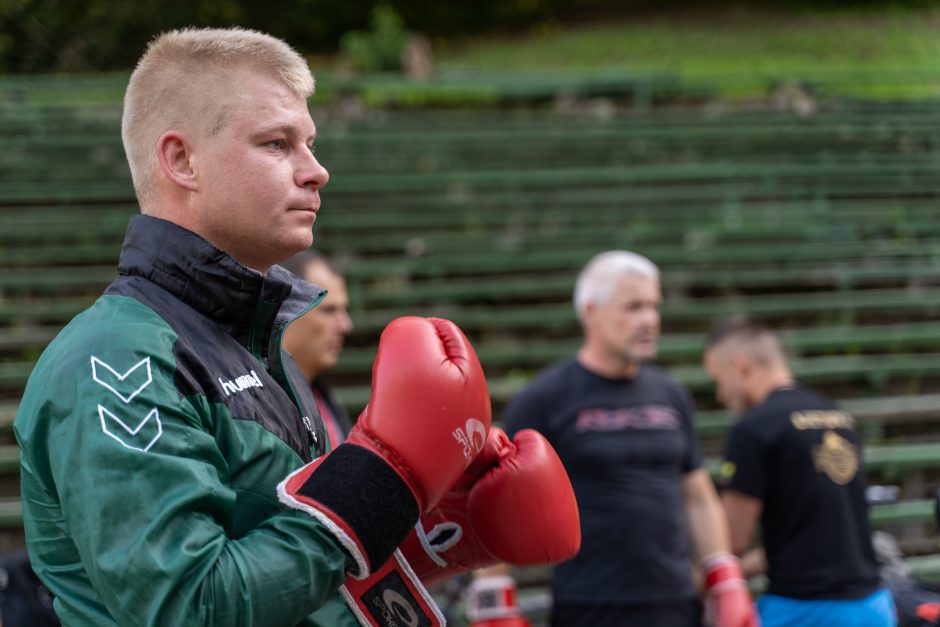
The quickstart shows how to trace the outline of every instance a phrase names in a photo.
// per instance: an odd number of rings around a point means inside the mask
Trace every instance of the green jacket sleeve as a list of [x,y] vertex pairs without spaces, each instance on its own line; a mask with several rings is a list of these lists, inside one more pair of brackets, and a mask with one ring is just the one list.
[[[23,449],[23,489],[26,500],[25,513],[28,540],[45,542],[42,499],[56,503],[78,563],[52,563],[42,550],[32,551],[40,573],[54,577],[71,569],[85,572],[96,598],[82,599],[80,594],[62,594],[57,601],[64,618],[81,622],[98,613],[126,626],[206,625],[295,626],[323,604],[334,605],[336,592],[343,580],[350,558],[321,524],[303,513],[272,506],[271,514],[239,538],[229,536],[238,498],[247,498],[231,488],[233,469],[222,449],[241,447],[249,453],[273,435],[251,421],[233,421],[223,403],[210,403],[204,396],[181,397],[174,382],[173,331],[143,316],[118,316],[100,321],[92,333],[64,333],[36,367],[17,419],[17,434]],[[259,454],[257,464],[274,464],[262,473],[272,479],[258,484],[258,501],[276,500],[274,481],[290,470]]]

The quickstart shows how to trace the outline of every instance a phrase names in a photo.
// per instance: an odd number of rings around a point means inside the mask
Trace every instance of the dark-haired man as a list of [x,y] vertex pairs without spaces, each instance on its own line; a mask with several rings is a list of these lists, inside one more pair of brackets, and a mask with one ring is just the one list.
[[852,416],[795,380],[777,335],[762,324],[745,319],[733,319],[720,326],[707,340],[704,356],[704,367],[716,384],[716,397],[733,413],[742,415],[730,432],[722,472],[722,501],[729,519],[733,549],[740,556],[749,551],[758,521],[762,530],[763,548],[752,551],[742,560],[752,575],[766,567],[770,589],[758,602],[763,627],[803,626],[885,627],[897,624],[891,594],[881,586],[871,540],[872,535],[865,495],[861,442]]
[[323,255],[308,249],[296,254],[281,264],[295,275],[326,290],[327,294],[320,304],[294,321],[286,330],[282,345],[291,355],[301,371],[309,382],[321,416],[324,421],[332,448],[344,440],[351,427],[348,415],[321,376],[337,364],[346,339],[353,329],[353,322],[349,310],[349,301],[346,281],[341,271]]

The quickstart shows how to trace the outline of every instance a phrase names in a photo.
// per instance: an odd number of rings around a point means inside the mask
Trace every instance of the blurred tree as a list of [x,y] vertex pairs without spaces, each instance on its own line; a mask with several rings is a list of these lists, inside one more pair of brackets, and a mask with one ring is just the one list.
[[[262,30],[280,37],[304,52],[335,52],[344,33],[367,28],[375,0],[281,0],[277,2],[259,2],[247,0],[162,0],[154,3],[137,0],[0,0],[0,73],[128,69],[133,66],[147,41],[163,30],[186,26],[241,26]],[[727,2],[712,0],[479,0],[473,2],[410,0],[384,0],[403,19],[403,28],[438,39],[480,32],[526,28],[543,20],[562,20],[599,14],[627,16],[651,12],[665,12],[679,7],[728,6]],[[933,6],[937,0],[764,0],[766,5],[811,8],[830,7],[856,7]]]
[[355,65],[357,69],[366,71],[399,70],[402,65],[402,52],[410,35],[405,29],[402,19],[392,6],[381,4],[373,8],[371,15],[371,29],[367,31],[351,31],[343,35],[340,41],[340,48],[345,57]]
[[145,43],[155,34],[168,28],[192,24],[215,25],[240,23],[246,15],[237,0],[209,0],[197,3],[180,0],[146,3],[127,0],[87,0],[80,2],[65,0],[0,0],[0,24],[6,45],[0,67],[4,72],[79,71],[131,68],[139,56]]
[[342,32],[366,26],[369,9],[373,3],[367,0],[350,0],[340,3],[323,0],[289,0],[267,3],[238,0],[162,0],[158,2],[142,2],[134,0],[0,0],[0,72],[88,71],[132,68],[147,41],[164,30],[188,26],[240,26],[262,30],[283,38],[303,51],[334,50]]

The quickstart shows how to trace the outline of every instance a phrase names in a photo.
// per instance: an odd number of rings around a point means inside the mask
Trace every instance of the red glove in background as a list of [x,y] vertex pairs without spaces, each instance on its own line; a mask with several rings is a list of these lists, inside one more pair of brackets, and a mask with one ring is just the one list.
[[510,576],[488,576],[472,580],[467,590],[467,616],[469,623],[469,627],[531,627],[530,623],[522,615],[517,606],[516,599],[516,581]]
[[729,553],[716,553],[703,560],[703,567],[705,571],[707,591],[706,608],[706,622],[715,627],[759,627],[760,623],[748,587],[744,578],[737,558]]

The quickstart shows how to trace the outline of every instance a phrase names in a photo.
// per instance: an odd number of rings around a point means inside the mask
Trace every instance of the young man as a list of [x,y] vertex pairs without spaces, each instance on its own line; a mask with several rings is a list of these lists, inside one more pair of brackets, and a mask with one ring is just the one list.
[[751,548],[756,526],[760,520],[763,547],[752,550],[743,560],[750,575],[767,570],[769,590],[758,602],[763,627],[894,626],[896,619],[890,593],[880,585],[866,500],[861,442],[852,416],[838,409],[835,404],[795,382],[777,336],[762,324],[744,319],[733,319],[723,324],[707,340],[703,365],[716,384],[716,397],[733,413],[742,415],[729,433],[725,461],[722,468],[722,500],[729,519],[734,552],[742,556]]
[[331,392],[321,375],[335,366],[338,361],[346,339],[353,329],[353,323],[349,311],[348,293],[345,279],[336,267],[324,256],[312,251],[302,251],[284,262],[282,266],[297,276],[326,290],[327,295],[319,305],[296,320],[286,331],[283,341],[283,347],[292,357],[310,384],[321,416],[326,426],[332,448],[344,440],[351,427],[347,413]]
[[[483,448],[489,425],[489,402],[482,370],[466,338],[448,321],[413,318],[393,320],[380,339],[370,404],[346,442],[325,456],[325,434],[309,385],[280,344],[286,325],[318,302],[323,292],[274,264],[309,246],[328,174],[312,153],[316,129],[306,106],[314,80],[304,60],[280,39],[243,29],[186,29],[155,38],[132,74],[125,98],[122,134],[141,211],[129,224],[116,279],[94,305],[76,317],[47,348],[31,374],[14,426],[21,449],[21,484],[26,541],[34,570],[55,597],[55,611],[67,625],[317,625],[335,627],[370,623],[347,588],[386,563],[423,513],[438,502]],[[415,586],[378,598],[371,625],[384,613],[434,612]]]
[[658,268],[646,258],[627,251],[608,251],[593,258],[578,275],[573,301],[585,335],[577,356],[548,367],[509,404],[503,419],[509,434],[530,426],[539,431],[553,444],[569,473],[581,513],[582,547],[577,556],[555,568],[552,587],[554,605],[552,623],[557,627],[593,626],[686,627],[700,623],[698,596],[691,575],[690,547],[705,569],[712,618],[719,627],[753,626],[753,608],[736,560],[731,556],[727,524],[711,479],[703,467],[693,423],[693,405],[686,391],[663,370],[650,363],[656,356],[660,329],[661,290]]

